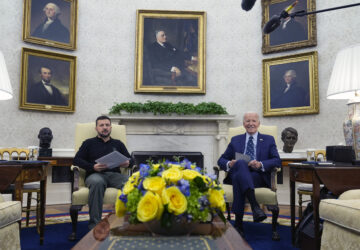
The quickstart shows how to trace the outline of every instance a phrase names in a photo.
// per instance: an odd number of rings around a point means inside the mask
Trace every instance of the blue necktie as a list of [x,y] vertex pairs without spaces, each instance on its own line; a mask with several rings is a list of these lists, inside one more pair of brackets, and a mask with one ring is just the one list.
[[245,154],[249,156],[250,156],[251,160],[254,160],[255,159],[254,146],[253,138],[254,137],[250,136],[248,141],[247,144],[246,150]]

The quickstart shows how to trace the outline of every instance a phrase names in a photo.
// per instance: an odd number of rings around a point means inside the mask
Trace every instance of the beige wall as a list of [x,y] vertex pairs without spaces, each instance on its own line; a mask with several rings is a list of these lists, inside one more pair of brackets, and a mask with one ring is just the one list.
[[[261,54],[261,1],[259,0],[250,12],[242,11],[240,0],[184,0],[178,1],[156,0],[124,0],[120,1],[108,0],[79,0],[78,37],[77,50],[73,52],[22,42],[22,29],[23,1],[0,0],[0,27],[1,33],[0,48],[4,53],[15,97],[9,101],[1,101],[0,136],[0,147],[9,146],[26,146],[38,144],[37,134],[40,128],[47,126],[52,129],[54,136],[52,148],[70,149],[74,148],[74,123],[92,121],[100,114],[107,113],[114,102],[126,102],[130,101],[143,102],[150,100],[197,103],[214,101],[226,107],[228,112],[237,115],[232,125],[240,125],[242,113],[249,109],[262,113],[262,59],[302,52],[318,51],[319,59],[319,87],[320,113],[316,115],[266,118],[262,118],[263,124],[276,124],[279,128],[279,134],[287,125],[298,129],[299,139],[295,149],[299,150],[343,142],[341,124],[346,112],[346,101],[326,101],[326,93],[331,71],[337,51],[346,46],[360,42],[359,15],[360,7],[318,14],[317,21],[318,44],[316,47],[281,53],[266,55]],[[136,14],[136,9],[193,10],[205,11],[207,15],[206,54],[206,95],[189,96],[183,95],[149,95],[133,94]],[[34,48],[77,56],[76,97],[76,113],[70,114],[19,110],[19,101],[21,53],[21,47]],[[317,10],[355,2],[351,0],[317,0]]]

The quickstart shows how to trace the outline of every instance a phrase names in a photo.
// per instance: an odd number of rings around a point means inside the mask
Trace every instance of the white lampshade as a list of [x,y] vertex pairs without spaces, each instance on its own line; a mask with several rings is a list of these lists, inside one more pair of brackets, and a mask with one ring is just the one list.
[[13,94],[12,90],[8,73],[6,66],[4,57],[2,52],[0,50],[0,100],[7,100],[12,98],[13,96]]
[[360,44],[358,44],[345,48],[338,52],[332,72],[327,92],[327,99],[354,99],[357,91],[360,95]]

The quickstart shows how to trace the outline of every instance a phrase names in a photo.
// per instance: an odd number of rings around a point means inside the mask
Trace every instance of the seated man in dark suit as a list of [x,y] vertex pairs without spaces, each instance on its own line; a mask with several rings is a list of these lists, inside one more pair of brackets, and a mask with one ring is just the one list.
[[[260,124],[258,113],[249,112],[244,114],[243,121],[243,125],[246,130],[245,134],[238,135],[233,137],[227,148],[218,161],[218,165],[224,170],[228,172],[227,178],[223,181],[233,185],[233,191],[234,199],[232,209],[236,216],[235,223],[235,227],[239,233],[243,236],[243,229],[242,224],[244,211],[245,197],[249,200],[253,214],[254,222],[260,222],[266,219],[266,215],[261,209],[255,198],[254,188],[261,187],[271,187],[271,172],[274,167],[282,165],[281,164],[274,138],[271,136],[258,133],[258,128]],[[244,160],[235,160],[235,153],[240,153],[249,156],[251,160],[247,162]]]
[[57,105],[68,106],[68,100],[66,100],[58,88],[51,84],[52,71],[48,66],[44,66],[39,69],[41,81],[33,84],[29,84],[28,87],[27,98],[27,102],[48,105]]
[[150,61],[152,70],[155,72],[166,72],[171,76],[169,80],[173,85],[184,86],[191,86],[196,85],[196,81],[197,79],[186,72],[185,67],[185,60],[190,60],[194,59],[190,54],[190,53],[179,50],[167,41],[167,37],[165,31],[161,30],[157,30],[155,33],[156,41],[151,44],[147,47],[148,57]]

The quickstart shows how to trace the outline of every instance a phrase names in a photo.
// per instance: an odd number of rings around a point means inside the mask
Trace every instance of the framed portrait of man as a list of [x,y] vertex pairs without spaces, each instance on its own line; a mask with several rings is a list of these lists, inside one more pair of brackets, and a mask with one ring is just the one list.
[[24,109],[61,112],[75,112],[75,89],[76,57],[68,55],[26,48],[22,48],[22,55],[21,85],[20,92],[20,108]]
[[136,43],[135,72],[135,93],[145,92],[150,93],[184,93],[205,94],[205,28],[206,17],[205,12],[195,11],[173,11],[151,10],[137,10]]
[[[263,40],[262,51],[264,54],[301,48],[305,47],[316,46],[317,42],[316,27],[316,15],[306,15],[308,16],[281,19],[281,23],[279,27],[270,33],[268,34],[263,33]],[[295,2],[295,0],[262,0],[262,28],[270,20],[272,16],[277,15],[279,16],[282,11]],[[288,13],[292,13],[303,10],[308,12],[316,10],[315,4],[315,0],[300,0]]]
[[24,0],[23,36],[23,41],[38,44],[65,49],[74,50],[76,49],[77,12],[78,0]]
[[298,54],[263,60],[263,116],[275,116],[298,115],[319,113],[318,75],[318,68],[317,51],[299,54]]

